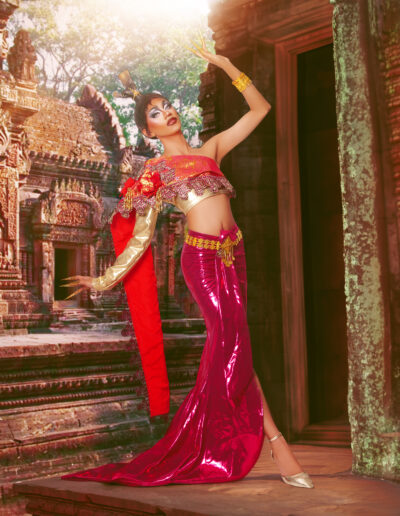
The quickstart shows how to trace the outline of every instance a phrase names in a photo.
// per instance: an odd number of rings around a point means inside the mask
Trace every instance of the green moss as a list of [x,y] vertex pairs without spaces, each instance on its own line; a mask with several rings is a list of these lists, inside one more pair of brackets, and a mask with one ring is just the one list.
[[[381,264],[380,237],[380,226],[376,208],[380,176],[377,171],[379,166],[375,153],[374,130],[368,76],[370,63],[367,54],[371,47],[363,47],[364,33],[369,28],[362,25],[359,2],[335,2],[333,22],[339,152],[343,214],[346,311],[347,319],[349,380],[348,389],[348,411],[352,437],[353,473],[389,478],[398,478],[398,466],[400,462],[399,439],[382,436],[390,426],[398,426],[398,421],[393,424],[385,409],[385,347],[390,346],[386,330],[390,323]],[[373,9],[371,24],[378,35],[378,17]]]

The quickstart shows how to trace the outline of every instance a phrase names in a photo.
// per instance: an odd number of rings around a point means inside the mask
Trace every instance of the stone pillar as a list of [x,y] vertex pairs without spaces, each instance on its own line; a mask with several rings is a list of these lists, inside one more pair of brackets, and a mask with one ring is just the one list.
[[185,216],[174,209],[166,208],[158,216],[157,228],[154,235],[152,245],[153,255],[157,279],[158,296],[160,305],[160,311],[163,318],[176,318],[188,316],[187,312],[183,310],[188,301],[195,303],[188,289],[181,276],[180,259],[180,252],[182,247],[183,233],[183,223]]
[[[94,275],[94,246],[90,244],[83,244],[81,250],[81,271],[77,274],[81,274],[87,276]],[[89,307],[90,301],[89,291],[90,290],[86,289],[80,293],[81,298],[82,306]]]
[[34,246],[35,270],[37,274],[36,281],[39,293],[42,300],[50,305],[54,302],[54,247],[52,242],[48,241],[36,240]]
[[96,276],[96,252],[95,245],[90,243],[89,248],[89,266],[88,275],[92,276]]
[[172,212],[169,214],[168,235],[168,297],[173,299],[175,292],[175,249],[177,238],[177,226],[180,218],[180,214]]
[[161,311],[167,305],[168,295],[168,248],[169,222],[169,215],[163,211],[158,215],[158,227],[154,234],[152,243],[155,268],[157,272],[157,287]]
[[399,42],[399,10],[394,8],[398,0],[330,0],[334,4],[333,25],[340,168],[343,210],[345,281],[349,370],[348,409],[352,435],[353,473],[390,479],[400,478],[400,406],[394,395],[393,386],[398,390],[400,378],[395,379],[392,347],[396,342],[400,296],[399,292],[399,240],[394,218],[395,210],[392,170],[385,151],[389,140],[382,130],[387,124],[385,109],[385,95],[379,63],[379,46],[383,44],[382,36],[376,29],[377,22],[388,15],[391,20],[390,34],[392,43],[397,37],[397,50]]

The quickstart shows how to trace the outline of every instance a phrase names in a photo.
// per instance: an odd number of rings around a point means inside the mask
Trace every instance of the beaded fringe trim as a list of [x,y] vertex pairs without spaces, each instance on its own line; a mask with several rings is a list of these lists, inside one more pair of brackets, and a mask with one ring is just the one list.
[[[161,186],[158,191],[159,197],[162,201],[172,202],[177,195],[183,199],[187,199],[189,191],[194,190],[197,195],[202,195],[206,188],[210,188],[215,192],[222,188],[229,190],[231,197],[236,197],[236,192],[234,188],[227,178],[204,174],[200,176],[179,181],[177,181],[173,184]],[[128,218],[133,207],[139,215],[143,215],[148,206],[156,206],[156,195],[149,197],[143,195],[139,195],[132,198],[127,203],[124,198],[120,200],[115,210],[120,212],[123,217]]]
[[222,243],[218,240],[214,240],[195,237],[193,235],[187,234],[185,241],[187,244],[195,247],[199,249],[206,249],[217,250],[217,255],[221,258],[224,263],[228,267],[232,265],[235,258],[233,252],[233,247],[237,245],[242,238],[242,233],[240,229],[239,229],[235,240],[232,240],[229,235],[227,237]]

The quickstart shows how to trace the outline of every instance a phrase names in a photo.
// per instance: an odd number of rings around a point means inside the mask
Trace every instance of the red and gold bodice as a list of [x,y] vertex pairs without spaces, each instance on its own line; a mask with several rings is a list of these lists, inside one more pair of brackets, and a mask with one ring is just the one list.
[[236,191],[220,169],[214,159],[200,155],[178,155],[176,156],[151,158],[145,162],[142,173],[138,179],[130,178],[126,181],[121,191],[122,198],[118,204],[117,209],[124,217],[128,217],[134,208],[138,214],[143,214],[148,206],[160,208],[163,201],[173,204],[185,213],[199,201],[206,197],[220,193],[225,193],[231,197],[236,197]]

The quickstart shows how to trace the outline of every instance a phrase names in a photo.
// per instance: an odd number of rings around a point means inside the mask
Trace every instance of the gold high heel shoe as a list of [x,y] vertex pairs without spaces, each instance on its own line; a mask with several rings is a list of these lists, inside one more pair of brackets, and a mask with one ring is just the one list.
[[[297,487],[312,488],[314,487],[312,480],[309,475],[305,472],[301,472],[293,475],[286,475],[288,476],[281,475],[282,480],[287,484]],[[267,440],[271,442],[283,435],[282,434],[281,431],[272,438]],[[272,449],[271,450],[271,458],[275,461]]]

